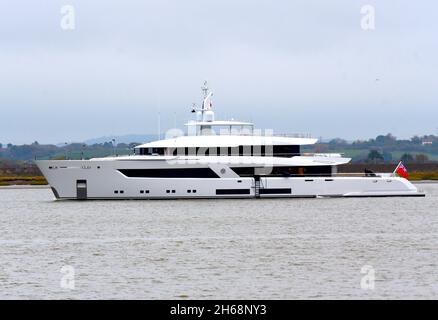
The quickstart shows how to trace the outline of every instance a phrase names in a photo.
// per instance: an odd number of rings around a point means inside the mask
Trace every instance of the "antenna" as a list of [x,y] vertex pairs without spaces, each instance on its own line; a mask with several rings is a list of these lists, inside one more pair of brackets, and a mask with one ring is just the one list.
[[158,112],[158,140],[161,140],[161,119],[160,112]]
[[113,149],[112,147],[113,151],[112,149],[113,153],[113,156],[115,156],[115,151],[116,141],[114,137],[111,141],[112,145]]
[[204,81],[204,85],[201,87],[204,97],[202,105],[202,110],[201,108],[202,113],[207,110],[210,110],[211,108],[211,102],[210,100],[208,104],[206,104],[210,98],[213,94],[210,90],[209,90],[207,81]]
[[208,83],[205,79],[203,86],[201,87],[204,97],[204,99],[207,98],[209,89],[208,87]]
[[[196,113],[196,122],[208,121],[209,122],[214,121],[214,113],[212,109],[212,104],[211,97],[213,96],[213,92],[210,91],[208,86],[208,82],[206,80],[201,87],[201,88],[203,95],[202,107],[196,107],[198,106],[194,103],[192,104],[191,113]],[[202,126],[200,128],[202,131]]]

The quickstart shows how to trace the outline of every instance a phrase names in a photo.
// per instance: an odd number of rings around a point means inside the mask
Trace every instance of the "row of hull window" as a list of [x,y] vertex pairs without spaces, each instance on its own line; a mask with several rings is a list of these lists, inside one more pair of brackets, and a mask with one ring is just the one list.
[[[117,194],[124,194],[124,191],[122,190],[114,190],[114,193]],[[149,194],[150,192],[150,190],[140,190],[140,193],[143,194]],[[189,189],[191,190],[187,190],[187,193],[197,193],[197,190],[193,189]],[[166,193],[176,193],[176,190],[166,190]]]
[[[188,191],[187,189],[187,193],[197,193],[197,190],[192,189],[189,189]],[[166,190],[166,193],[176,193],[176,190]]]

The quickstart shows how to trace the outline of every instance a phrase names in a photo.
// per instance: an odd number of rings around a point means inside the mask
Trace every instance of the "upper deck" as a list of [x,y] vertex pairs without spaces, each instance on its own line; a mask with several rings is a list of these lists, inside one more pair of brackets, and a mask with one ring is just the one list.
[[280,146],[289,145],[311,145],[316,143],[318,139],[306,138],[280,137],[281,136],[258,136],[224,135],[201,135],[197,136],[182,136],[174,138],[154,141],[137,146],[136,148],[184,148],[203,147],[207,148],[214,147],[225,147],[254,146],[275,146],[282,145]]
[[248,147],[283,146],[298,147],[302,145],[309,145],[317,143],[317,139],[310,138],[310,135],[295,135],[291,136],[283,135],[274,135],[272,130],[265,130],[264,136],[260,130],[254,130],[254,124],[250,122],[230,120],[220,121],[215,120],[213,105],[211,98],[213,94],[208,88],[206,81],[202,89],[204,96],[201,108],[197,108],[195,104],[192,109],[192,113],[196,113],[196,120],[192,120],[185,124],[188,128],[187,135],[179,136],[147,143],[137,146],[135,150],[148,149],[207,148],[229,148]]

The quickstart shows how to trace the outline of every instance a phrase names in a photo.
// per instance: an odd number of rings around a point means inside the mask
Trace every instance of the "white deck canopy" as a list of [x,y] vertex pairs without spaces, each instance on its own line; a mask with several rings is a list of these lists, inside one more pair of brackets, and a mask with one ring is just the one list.
[[316,143],[318,139],[308,138],[296,138],[272,136],[245,136],[239,135],[235,136],[231,135],[221,135],[219,136],[211,135],[209,136],[183,136],[175,138],[155,141],[137,146],[135,148],[166,148],[199,147],[228,147],[249,146],[272,145],[311,145]]
[[196,125],[201,126],[205,125],[212,126],[253,126],[253,123],[248,122],[244,122],[231,120],[225,120],[221,121],[190,121],[184,125],[189,126]]

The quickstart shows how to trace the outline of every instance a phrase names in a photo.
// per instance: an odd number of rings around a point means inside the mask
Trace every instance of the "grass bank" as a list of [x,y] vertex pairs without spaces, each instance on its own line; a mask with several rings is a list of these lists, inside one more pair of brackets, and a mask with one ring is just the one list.
[[46,180],[43,176],[0,176],[0,186],[21,185],[46,185],[48,184]]
[[426,180],[438,180],[438,172],[419,172],[415,171],[409,173],[409,180],[415,181]]

